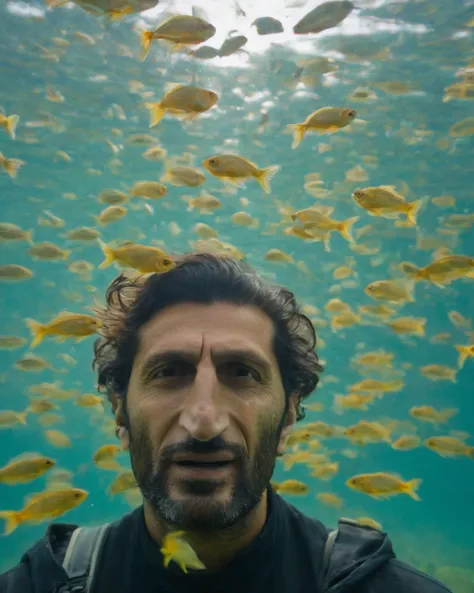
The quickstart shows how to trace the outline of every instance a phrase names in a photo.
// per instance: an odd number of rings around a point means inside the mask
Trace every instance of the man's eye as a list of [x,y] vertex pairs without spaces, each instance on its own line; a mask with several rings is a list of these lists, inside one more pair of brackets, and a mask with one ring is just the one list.
[[241,379],[246,379],[251,380],[251,379],[259,381],[260,379],[258,372],[244,365],[238,364],[230,364],[228,368],[229,372],[235,377]]
[[185,365],[175,364],[167,364],[169,365],[164,365],[154,370],[150,375],[150,379],[164,379],[176,377],[186,372]]

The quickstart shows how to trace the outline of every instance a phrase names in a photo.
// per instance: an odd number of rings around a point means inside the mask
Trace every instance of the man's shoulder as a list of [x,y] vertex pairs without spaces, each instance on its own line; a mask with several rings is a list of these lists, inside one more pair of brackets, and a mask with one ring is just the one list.
[[418,570],[414,567],[399,560],[394,558],[388,562],[378,574],[374,576],[374,593],[398,593],[402,591],[405,593],[451,593],[450,589],[434,578],[429,575]]

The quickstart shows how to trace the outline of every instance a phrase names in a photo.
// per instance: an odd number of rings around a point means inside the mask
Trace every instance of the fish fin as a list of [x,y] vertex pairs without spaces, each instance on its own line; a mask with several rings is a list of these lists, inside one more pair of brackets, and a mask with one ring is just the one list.
[[15,138],[16,127],[20,119],[18,115],[11,115],[6,118],[6,127],[7,131],[12,139],[16,139]]
[[472,446],[467,448],[467,456],[472,459],[474,460],[474,446]]
[[293,136],[293,140],[292,149],[296,149],[298,147],[302,140],[305,134],[306,128],[307,127],[303,124],[291,124],[286,127],[291,130],[292,130]]
[[114,10],[108,13],[108,18],[109,16],[110,21],[115,22],[121,19],[125,16],[131,14],[132,14],[133,10],[132,6],[127,6],[123,8],[118,10]]
[[270,181],[273,177],[280,169],[280,165],[274,165],[261,169],[257,170],[256,178],[258,182],[266,193],[269,194],[271,191],[270,185]]
[[150,50],[151,44],[153,37],[153,32],[151,31],[143,31],[140,38],[142,47],[142,53],[141,57],[143,62],[145,60]]
[[423,205],[423,201],[422,200],[418,200],[409,204],[408,205],[408,209],[406,213],[407,219],[409,221],[413,224],[411,225],[416,225],[417,221],[416,217],[419,211]]
[[150,114],[150,121],[149,128],[156,126],[160,122],[163,117],[165,113],[165,109],[163,107],[161,102],[154,102],[152,103],[145,103],[145,107],[149,110]]
[[459,353],[458,362],[458,366],[459,368],[463,368],[465,361],[467,358],[469,354],[470,350],[469,346],[457,345],[456,344],[455,348]]
[[341,235],[348,241],[352,243],[354,242],[354,240],[351,233],[351,228],[353,224],[359,220],[358,216],[354,217],[352,217],[348,219],[341,223],[340,228],[338,229]]
[[20,162],[16,159],[4,159],[3,162],[3,166],[5,171],[10,177],[14,179],[17,177],[18,171],[22,163]]
[[111,265],[115,259],[113,251],[109,246],[100,239],[98,239],[99,246],[100,246],[104,254],[105,258],[103,262],[99,265],[99,269],[103,269]]
[[13,511],[0,511],[0,519],[4,519],[5,523],[4,535],[8,535],[14,531],[18,526],[21,522],[20,513]]
[[187,574],[188,570],[187,572],[187,567],[184,561],[180,562],[179,564],[183,572]]
[[46,335],[45,330],[45,326],[39,323],[32,319],[26,319],[26,323],[30,330],[33,336],[33,340],[30,346],[32,348],[40,344],[43,340],[45,335]]
[[415,479],[408,481],[405,485],[406,490],[404,490],[410,497],[417,501],[420,501],[421,499],[417,493],[417,491],[420,486],[422,482],[422,479]]

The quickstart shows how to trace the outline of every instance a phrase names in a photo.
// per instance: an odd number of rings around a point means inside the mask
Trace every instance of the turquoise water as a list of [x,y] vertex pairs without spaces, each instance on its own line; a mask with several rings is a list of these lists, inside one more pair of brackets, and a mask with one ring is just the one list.
[[[173,158],[187,153],[195,167],[211,155],[233,151],[263,167],[279,163],[281,170],[272,181],[272,193],[267,196],[253,178],[231,194],[220,180],[207,173],[202,188],[168,186],[167,196],[160,200],[131,199],[126,217],[100,229],[103,241],[126,240],[158,245],[170,252],[188,252],[198,238],[193,227],[201,221],[215,228],[221,241],[231,243],[262,273],[294,290],[300,302],[321,309],[315,316],[327,377],[308,403],[322,402],[323,411],[307,411],[306,420],[348,426],[362,419],[410,421],[422,439],[455,431],[474,434],[473,400],[474,360],[468,358],[455,381],[431,381],[419,373],[422,365],[443,364],[457,368],[456,344],[473,344],[473,333],[454,326],[447,313],[455,310],[468,319],[474,310],[472,279],[464,278],[442,288],[431,283],[417,282],[414,302],[397,307],[400,316],[426,317],[426,336],[398,336],[382,321],[364,316],[352,326],[333,332],[325,305],[331,298],[340,298],[356,312],[359,306],[376,304],[363,290],[370,282],[403,276],[395,266],[403,260],[426,266],[435,256],[436,245],[426,248],[420,240],[430,236],[457,254],[474,255],[473,226],[450,226],[449,216],[472,212],[472,136],[453,137],[449,131],[454,124],[474,114],[469,100],[444,100],[446,87],[467,79],[465,70],[474,60],[472,29],[467,26],[474,13],[466,1],[393,3],[363,0],[340,26],[317,35],[293,36],[291,26],[314,5],[291,7],[277,1],[271,16],[282,19],[284,34],[259,37],[250,23],[258,16],[250,2],[240,4],[246,16],[236,16],[232,2],[201,4],[218,33],[207,43],[217,48],[232,28],[248,36],[247,52],[203,62],[154,42],[146,62],[141,62],[138,29],[153,28],[167,10],[191,14],[186,2],[167,6],[111,24],[72,5],[47,11],[40,3],[9,2],[1,5],[0,105],[5,113],[20,116],[15,141],[0,129],[0,153],[25,161],[15,180],[0,171],[1,220],[34,230],[34,242],[50,241],[72,251],[66,261],[32,260],[25,242],[1,243],[0,264],[19,264],[32,270],[34,277],[18,283],[1,283],[2,334],[30,338],[26,317],[45,323],[61,311],[86,312],[96,296],[100,300],[118,270],[96,268],[104,258],[96,242],[71,242],[63,234],[78,226],[95,226],[94,219],[106,205],[96,199],[106,187],[128,191],[137,180],[159,180],[165,169],[164,162],[142,158],[149,146],[130,142],[133,134],[150,134]],[[474,546],[473,525],[474,462],[467,457],[445,458],[422,446],[412,451],[396,451],[386,443],[353,446],[347,439],[333,438],[324,443],[341,466],[331,482],[317,481],[303,463],[286,472],[278,464],[274,480],[300,479],[312,488],[308,497],[288,497],[299,509],[333,526],[339,517],[371,516],[390,533],[399,556],[447,582],[458,593],[474,591]],[[98,469],[90,458],[99,445],[115,442],[108,413],[76,406],[74,399],[55,402],[64,421],[52,427],[68,435],[73,446],[61,449],[47,442],[37,414],[28,415],[28,423],[1,430],[0,466],[23,452],[42,452],[73,473],[72,484],[90,492],[86,502],[59,520],[85,524],[116,519],[131,508],[124,496],[109,497],[107,491],[115,473]],[[28,405],[31,386],[62,380],[64,388],[95,394],[95,378],[91,368],[93,337],[80,342],[46,340],[32,352],[48,360],[53,368],[30,374],[12,366],[30,349],[1,350],[1,409],[24,410]],[[365,377],[350,358],[382,348],[394,355],[393,367],[403,375],[404,389],[376,400],[367,411],[350,410],[338,415],[333,408],[334,395],[349,393],[349,386]],[[282,232],[291,224],[278,209],[286,207],[290,213],[316,203],[334,207],[333,217],[338,220],[360,216],[354,227],[355,242],[375,249],[372,255],[359,254],[336,232],[331,234],[329,252],[321,242],[310,243]],[[219,94],[218,105],[192,122],[181,122],[168,116],[150,131],[144,102],[161,99],[167,83],[196,84]],[[371,217],[350,198],[354,188],[394,184],[409,202],[426,197],[415,228],[396,227],[395,220]],[[356,473],[391,471],[407,479],[422,478],[419,503],[403,495],[380,501],[348,489],[344,482]],[[357,121],[331,135],[308,134],[295,151],[285,129],[324,105],[357,109]],[[23,525],[0,541],[0,571],[16,563],[24,550],[42,536],[46,525]],[[46,487],[45,476],[27,485],[0,485],[1,510],[20,509],[25,497]],[[409,408],[427,404],[437,409],[457,408],[458,414],[440,427],[410,418]],[[331,58],[337,71],[298,83],[298,62],[319,56]],[[197,197],[203,189],[222,200],[221,207],[211,215],[188,209],[182,195]],[[318,172],[329,196],[316,198],[304,190],[305,176]],[[260,220],[258,229],[237,226],[230,217],[242,209]],[[332,492],[344,499],[342,509],[329,508],[314,497],[319,492]],[[95,266],[87,280],[67,269],[74,260],[86,260]],[[294,263],[272,263],[263,257],[273,247],[292,255]],[[409,92],[398,94],[383,92],[380,82],[406,82]],[[350,95],[360,86],[371,88],[377,97],[369,101],[350,100]],[[62,229],[41,224],[45,209],[64,221]],[[348,264],[354,272],[347,281],[333,278],[334,268]],[[367,180],[346,182],[346,171],[362,166]],[[439,206],[431,198],[453,196],[452,206]],[[61,92],[64,102],[47,100],[47,89]],[[94,44],[82,42],[76,32],[89,34]],[[436,343],[435,335],[450,332],[446,342]],[[357,453],[355,459],[343,455],[347,447]],[[268,122],[259,128],[264,112],[268,114]],[[114,155],[106,140],[118,147]]]

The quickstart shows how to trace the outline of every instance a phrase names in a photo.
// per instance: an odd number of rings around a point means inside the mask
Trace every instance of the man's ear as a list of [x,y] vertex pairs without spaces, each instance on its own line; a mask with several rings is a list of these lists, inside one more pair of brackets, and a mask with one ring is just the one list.
[[123,398],[116,397],[115,419],[116,425],[116,434],[120,441],[121,448],[125,451],[129,449],[130,442],[129,441],[129,434],[127,421],[124,409],[124,402]]
[[296,421],[297,413],[297,409],[298,399],[296,395],[290,396],[288,408],[277,448],[277,452],[278,456],[282,456],[285,452],[286,446],[286,441],[288,437],[291,433],[294,425]]

